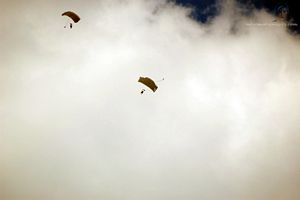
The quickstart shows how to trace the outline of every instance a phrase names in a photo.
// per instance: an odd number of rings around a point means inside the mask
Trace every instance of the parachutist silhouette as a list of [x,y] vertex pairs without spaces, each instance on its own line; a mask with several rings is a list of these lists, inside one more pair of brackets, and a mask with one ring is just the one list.
[[139,82],[145,85],[150,88],[154,93],[158,88],[154,81],[151,79],[147,77],[140,77],[138,81]]
[[[73,20],[74,23],[78,23],[79,20],[80,22],[80,17],[75,13],[71,11],[67,11],[63,13],[62,12],[62,16],[67,16],[72,20]],[[73,25],[71,22],[69,25],[69,26],[71,30]],[[66,26],[67,28],[67,25]]]
[[142,95],[145,91],[145,89],[142,89],[141,93]]

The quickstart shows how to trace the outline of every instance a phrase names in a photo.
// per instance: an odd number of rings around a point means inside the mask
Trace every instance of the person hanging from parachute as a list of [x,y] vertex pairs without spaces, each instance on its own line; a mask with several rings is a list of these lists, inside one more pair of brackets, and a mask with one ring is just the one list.
[[[71,19],[72,19],[73,22],[76,23],[80,21],[80,17],[75,13],[71,11],[67,11],[63,13],[62,12],[62,16],[67,16]],[[69,24],[70,29],[72,29],[73,25],[74,24],[70,23]],[[66,26],[63,27],[66,28]]]
[[[139,77],[138,82],[142,83],[143,84],[149,88],[154,92],[158,89],[158,86],[156,84],[151,78],[147,77]],[[141,89],[143,90],[139,93],[143,94],[146,90],[145,89]],[[159,82],[164,80],[164,78],[158,81],[155,82]]]

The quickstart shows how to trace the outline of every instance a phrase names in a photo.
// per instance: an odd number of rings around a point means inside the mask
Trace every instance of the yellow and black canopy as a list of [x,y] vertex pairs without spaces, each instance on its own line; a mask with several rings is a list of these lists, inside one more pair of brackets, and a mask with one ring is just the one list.
[[67,11],[63,13],[62,12],[62,16],[67,16],[70,17],[76,24],[80,19],[80,17],[75,13],[71,11]]
[[153,80],[147,77],[140,77],[138,81],[139,82],[147,86],[148,87],[154,92],[156,91],[158,87]]

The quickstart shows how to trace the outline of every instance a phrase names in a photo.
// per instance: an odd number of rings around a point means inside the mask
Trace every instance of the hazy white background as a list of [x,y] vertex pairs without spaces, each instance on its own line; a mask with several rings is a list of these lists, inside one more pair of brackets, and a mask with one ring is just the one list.
[[[247,17],[240,15],[240,10],[233,1],[223,1],[219,16],[205,24],[199,24],[188,17],[190,10],[161,0],[96,0],[86,1],[0,0],[0,200],[7,200],[166,200],[295,200],[300,199],[300,43],[299,37],[288,33],[284,26],[249,26],[248,23],[272,23],[274,17],[263,11],[257,11]],[[156,93],[148,91],[141,96],[139,92],[143,87],[137,80],[139,76],[148,76],[156,80],[163,78]],[[62,28],[69,20],[60,14],[67,10],[74,10],[83,19],[70,30]]]

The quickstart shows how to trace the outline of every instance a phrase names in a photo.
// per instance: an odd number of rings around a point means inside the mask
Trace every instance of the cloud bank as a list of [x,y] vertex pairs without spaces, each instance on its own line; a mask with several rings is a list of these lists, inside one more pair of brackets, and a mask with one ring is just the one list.
[[[0,200],[33,200],[37,199],[54,200],[138,199],[146,200],[187,199],[258,200],[262,199],[283,200],[295,200],[300,198],[299,120],[300,116],[300,47],[299,36],[291,35],[283,25],[257,25],[271,23],[274,17],[262,10],[247,16],[242,15],[243,11],[234,1],[220,1],[220,14],[205,24],[200,24],[189,17],[191,10],[166,1],[127,0],[77,1],[39,1],[32,0],[25,2],[1,1],[0,48]],[[158,83],[159,88],[155,94],[148,91],[141,96],[139,92],[144,87],[137,82],[138,76],[148,76],[158,80],[164,77],[165,81]],[[68,20],[60,15],[65,10],[77,11],[83,19],[71,30],[62,28]]]

